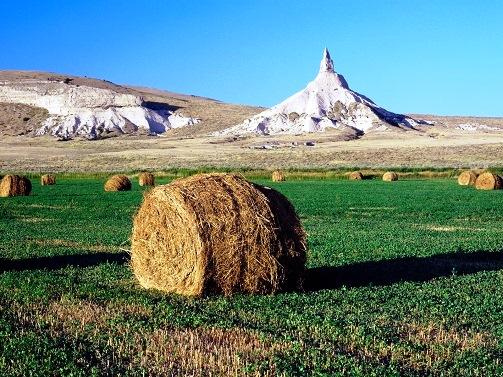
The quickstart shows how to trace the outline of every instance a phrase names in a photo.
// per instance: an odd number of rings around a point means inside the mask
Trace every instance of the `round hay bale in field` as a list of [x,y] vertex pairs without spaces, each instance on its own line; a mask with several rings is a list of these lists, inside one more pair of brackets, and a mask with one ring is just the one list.
[[155,184],[155,178],[153,174],[148,172],[144,172],[139,174],[139,178],[138,178],[140,187],[141,186],[154,186]]
[[23,176],[13,175],[5,175],[0,182],[0,197],[22,196],[26,196],[30,195],[32,188],[31,181],[27,178]]
[[476,172],[469,170],[471,171],[463,171],[458,177],[458,184],[464,186],[473,186],[478,176]]
[[105,184],[104,188],[106,192],[119,191],[127,191],[131,190],[132,186],[131,182],[127,176],[123,175],[115,175],[111,177],[110,177]]
[[131,248],[132,252],[131,263],[135,276],[143,287],[173,293],[195,296],[211,293],[222,293],[226,295],[239,292],[265,294],[301,287],[305,270],[306,254],[306,235],[293,207],[283,195],[274,190],[248,182],[243,177],[233,174],[213,173],[201,174],[177,180],[167,185],[157,186],[145,194],[143,202],[134,219]]
[[349,174],[349,180],[363,180],[364,178],[363,174],[359,171],[354,171]]
[[273,171],[272,176],[272,181],[274,182],[278,182],[285,181],[286,178],[285,177],[284,173],[282,171],[276,170],[277,171]]
[[382,178],[383,181],[397,181],[398,179],[398,174],[394,172],[385,172]]
[[49,185],[55,185],[56,183],[56,179],[55,175],[51,174],[46,174],[41,176],[41,184],[42,186]]
[[479,190],[494,190],[503,188],[503,178],[495,174],[488,172],[480,174],[477,178],[475,182],[475,188]]

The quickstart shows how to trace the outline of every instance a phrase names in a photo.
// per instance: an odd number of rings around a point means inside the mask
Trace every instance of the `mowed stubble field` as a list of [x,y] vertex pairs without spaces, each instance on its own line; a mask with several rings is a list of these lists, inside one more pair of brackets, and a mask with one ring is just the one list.
[[503,191],[483,192],[458,186],[454,179],[406,180],[389,183],[380,181],[302,180],[274,184],[266,180],[257,181],[280,190],[293,202],[308,233],[309,251],[306,290],[269,296],[248,296],[189,298],[143,290],[136,282],[127,262],[132,218],[142,198],[142,190],[135,181],[131,192],[104,193],[101,179],[61,179],[56,186],[41,187],[36,179],[31,197],[0,198],[0,375],[73,375],[359,375],[363,376],[422,375],[482,376],[503,375]]

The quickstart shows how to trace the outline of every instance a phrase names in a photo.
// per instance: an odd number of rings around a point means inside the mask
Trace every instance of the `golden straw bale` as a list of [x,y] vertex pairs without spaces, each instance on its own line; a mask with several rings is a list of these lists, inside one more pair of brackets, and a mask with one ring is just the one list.
[[5,175],[0,182],[0,197],[22,196],[26,196],[30,195],[32,188],[31,181],[27,178],[23,176],[13,175]]
[[56,179],[55,175],[51,174],[46,174],[41,176],[41,184],[42,186],[47,185],[55,185],[56,183]]
[[105,191],[127,191],[131,190],[132,186],[131,182],[127,176],[123,175],[114,175],[107,180],[104,187]]
[[349,174],[349,180],[363,180],[364,178],[363,174],[359,171],[354,171]]
[[144,172],[139,174],[139,185],[142,186],[154,186],[155,184],[155,178],[153,174],[148,172]]
[[475,184],[475,188],[479,190],[493,190],[502,189],[503,187],[503,178],[497,175],[493,174],[489,172],[487,172],[480,174],[477,178]]
[[398,174],[394,172],[387,172],[383,175],[382,180],[385,181],[397,181],[398,179]]
[[272,181],[275,182],[285,181],[285,176],[283,172],[278,170],[277,170],[272,173]]
[[476,172],[469,170],[471,171],[463,171],[458,177],[458,184],[464,186],[473,186],[478,176]]
[[134,219],[132,239],[132,254],[131,263],[135,276],[143,287],[156,289],[161,291],[192,296],[213,293],[231,294],[236,292],[266,294],[301,287],[306,263],[306,235],[293,207],[283,195],[272,189],[248,182],[241,175],[213,173],[201,174],[177,180],[167,185],[157,186],[145,194],[143,202]]

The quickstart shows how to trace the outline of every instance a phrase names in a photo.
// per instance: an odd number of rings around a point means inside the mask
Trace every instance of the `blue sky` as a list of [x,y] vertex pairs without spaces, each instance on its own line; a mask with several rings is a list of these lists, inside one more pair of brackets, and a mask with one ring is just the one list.
[[344,75],[353,89],[370,97],[378,104],[395,112],[498,116],[503,116],[503,1],[431,1],[427,0],[377,1],[322,0],[178,1],[53,1],[0,1],[0,69],[24,69],[49,71],[107,79],[115,82],[149,86],[184,93],[212,97],[228,102],[268,106],[275,104],[302,88],[316,75],[324,46],[328,47],[334,60],[336,70]]

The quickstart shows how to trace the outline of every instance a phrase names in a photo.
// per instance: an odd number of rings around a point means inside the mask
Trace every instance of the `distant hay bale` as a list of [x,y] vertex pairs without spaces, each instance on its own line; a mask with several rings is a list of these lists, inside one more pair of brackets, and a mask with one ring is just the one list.
[[285,181],[285,176],[283,172],[278,170],[274,171],[273,170],[272,177],[272,181],[274,182],[278,182]]
[[32,185],[30,180],[24,176],[12,175],[5,175],[0,182],[0,197],[25,196],[30,195],[32,189]]
[[155,178],[153,174],[148,172],[144,172],[139,174],[139,185],[142,186],[154,186],[155,184]]
[[56,183],[56,179],[55,175],[51,174],[46,174],[41,176],[41,184],[42,186],[49,185],[55,185]]
[[364,178],[363,174],[359,171],[354,171],[349,174],[349,180],[363,180]]
[[503,188],[503,178],[495,174],[488,172],[480,174],[477,178],[475,182],[475,188],[479,190],[495,190]]
[[248,182],[243,177],[233,174],[214,173],[197,175],[177,180],[167,185],[157,186],[145,194],[143,202],[134,219],[131,247],[132,251],[131,264],[136,277],[142,286],[166,292],[194,296],[212,293],[222,293],[226,295],[239,292],[265,294],[301,287],[306,263],[306,235],[293,207],[283,195],[272,189]]
[[111,177],[110,177],[105,184],[104,188],[106,192],[117,191],[127,191],[131,190],[132,186],[131,182],[127,176],[123,175],[115,175]]
[[464,186],[473,186],[475,183],[478,176],[476,172],[469,170],[471,171],[463,171],[458,177],[458,184]]
[[398,174],[394,172],[385,172],[382,178],[383,181],[397,181],[398,179]]

